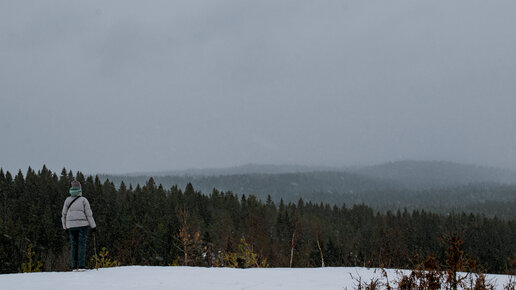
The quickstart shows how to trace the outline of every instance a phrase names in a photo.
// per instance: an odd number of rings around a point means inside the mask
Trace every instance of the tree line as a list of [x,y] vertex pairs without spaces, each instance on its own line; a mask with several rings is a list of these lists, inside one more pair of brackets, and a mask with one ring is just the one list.
[[[296,203],[300,198],[314,202],[349,206],[365,204],[380,212],[385,213],[389,210],[394,211],[400,209],[429,211],[440,214],[446,214],[452,212],[459,212],[484,214],[489,217],[496,217],[509,220],[516,220],[516,185],[490,182],[477,182],[465,184],[453,184],[453,177],[459,175],[457,171],[447,178],[447,182],[441,184],[437,181],[445,179],[441,175],[455,172],[445,167],[435,182],[434,187],[412,188],[404,186],[401,181],[386,180],[350,172],[334,172],[328,171],[270,174],[244,174],[201,176],[157,176],[152,178],[158,184],[162,184],[166,188],[176,185],[184,189],[188,183],[194,184],[196,189],[208,194],[214,188],[223,191],[231,191],[236,194],[251,194],[264,201],[270,196],[276,204],[282,199],[286,203]],[[117,185],[123,181],[127,184],[144,184],[151,177],[142,175],[134,176],[100,175],[101,182],[109,179]],[[466,173],[471,172],[470,166],[463,166],[455,169],[464,168]],[[480,173],[466,179],[471,180],[478,176],[481,181]],[[416,174],[409,178],[422,179],[420,175]],[[433,175],[438,167],[428,173]],[[458,176],[459,181],[466,178]]]
[[[41,261],[44,271],[61,271],[69,268],[69,241],[61,226],[61,210],[72,180],[81,181],[84,195],[90,202],[98,228],[96,235],[97,250],[104,247],[109,250],[110,257],[123,265],[169,265],[251,267],[292,267],[359,266],[413,269],[431,257],[437,264],[446,265],[446,240],[458,236],[463,242],[463,252],[477,269],[494,273],[514,273],[516,266],[516,222],[474,214],[457,213],[442,215],[421,210],[378,213],[366,205],[338,206],[300,199],[296,202],[275,202],[269,197],[262,201],[253,196],[239,195],[214,189],[206,194],[195,190],[192,184],[187,184],[184,189],[177,186],[165,188],[150,178],[144,184],[134,186],[121,183],[116,186],[113,182],[63,169],[59,175],[44,167],[40,170],[28,169],[25,175],[20,171],[15,175],[0,169],[0,273],[16,273],[27,259],[27,248],[32,247],[34,260]],[[94,256],[93,244],[90,237],[86,257]]]

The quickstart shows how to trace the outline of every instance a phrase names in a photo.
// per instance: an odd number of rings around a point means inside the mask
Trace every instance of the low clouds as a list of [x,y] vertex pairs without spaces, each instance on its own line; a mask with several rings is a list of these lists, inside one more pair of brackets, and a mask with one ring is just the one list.
[[90,172],[122,172],[197,167],[231,166],[250,162],[343,165],[367,164],[403,159],[437,159],[516,168],[516,136],[513,132],[516,83],[516,43],[511,36],[516,27],[512,12],[516,6],[513,2],[464,1],[304,1],[125,1],[74,3],[67,1],[32,2],[4,1],[0,6],[0,115],[2,139],[0,143],[0,167],[12,170],[45,164],[57,170],[63,167]]

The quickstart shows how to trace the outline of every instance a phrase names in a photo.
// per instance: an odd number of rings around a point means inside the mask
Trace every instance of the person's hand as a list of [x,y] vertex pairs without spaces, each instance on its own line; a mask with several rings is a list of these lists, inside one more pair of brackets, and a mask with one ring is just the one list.
[[91,231],[93,233],[97,232],[96,231],[96,227],[94,228],[92,228]]

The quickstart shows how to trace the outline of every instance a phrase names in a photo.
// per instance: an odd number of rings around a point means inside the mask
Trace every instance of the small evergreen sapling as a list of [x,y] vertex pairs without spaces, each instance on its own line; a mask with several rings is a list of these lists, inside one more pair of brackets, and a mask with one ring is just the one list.
[[21,268],[21,270],[19,267],[18,272],[20,273],[41,272],[42,272],[42,268],[43,264],[41,261],[34,261],[33,259],[35,255],[35,250],[34,252],[32,243],[29,243],[28,246],[26,254],[26,258],[28,259],[28,263],[22,263]]
[[96,265],[96,267],[101,268],[115,267],[119,267],[121,263],[116,260],[112,260],[108,258],[109,252],[106,248],[107,247],[102,247],[102,248],[99,254],[92,257],[90,263]]
[[265,268],[269,266],[265,258],[260,263],[258,255],[254,252],[252,246],[244,239],[246,238],[241,238],[240,243],[238,247],[238,252],[223,253],[223,262],[225,266],[233,268],[261,268],[261,267]]

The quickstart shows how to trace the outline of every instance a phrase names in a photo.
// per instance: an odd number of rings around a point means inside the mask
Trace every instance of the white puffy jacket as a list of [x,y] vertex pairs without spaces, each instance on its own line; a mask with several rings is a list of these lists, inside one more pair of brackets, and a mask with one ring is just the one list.
[[66,198],[63,208],[62,213],[62,223],[63,229],[66,229],[78,227],[89,226],[92,228],[96,228],[96,224],[94,220],[92,212],[88,200],[84,197],[82,197],[82,193],[78,194],[78,198],[70,207],[70,204],[77,196],[70,196]]

